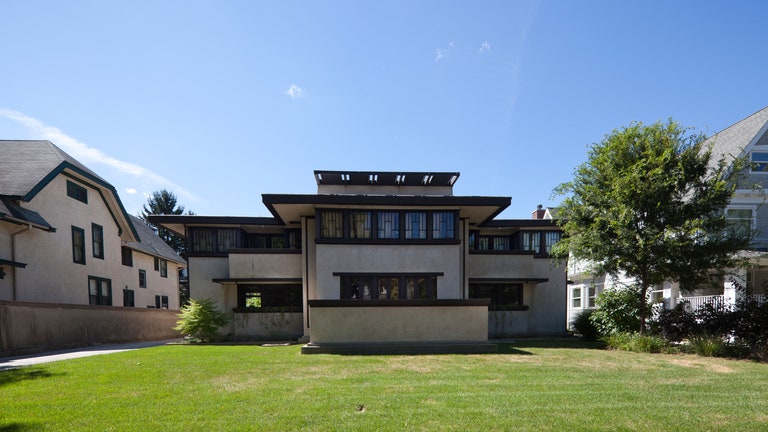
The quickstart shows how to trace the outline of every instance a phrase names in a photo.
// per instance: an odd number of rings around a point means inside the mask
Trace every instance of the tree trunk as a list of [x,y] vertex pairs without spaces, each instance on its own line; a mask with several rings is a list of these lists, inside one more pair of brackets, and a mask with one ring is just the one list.
[[639,317],[640,323],[639,334],[644,336],[645,331],[647,316],[646,294],[648,289],[648,284],[642,282],[638,301],[639,300],[640,313]]

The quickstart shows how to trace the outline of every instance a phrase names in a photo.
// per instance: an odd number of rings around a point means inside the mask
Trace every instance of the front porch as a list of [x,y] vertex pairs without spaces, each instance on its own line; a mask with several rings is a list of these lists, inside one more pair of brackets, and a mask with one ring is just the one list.
[[[731,295],[727,295],[688,296],[682,296],[675,299],[669,299],[674,302],[668,306],[673,309],[678,304],[685,302],[685,309],[689,312],[695,312],[708,304],[710,304],[716,308],[727,307],[735,307],[737,303],[736,297]],[[768,295],[764,294],[753,294],[748,296],[749,299],[755,301],[759,304],[762,304],[768,300]]]

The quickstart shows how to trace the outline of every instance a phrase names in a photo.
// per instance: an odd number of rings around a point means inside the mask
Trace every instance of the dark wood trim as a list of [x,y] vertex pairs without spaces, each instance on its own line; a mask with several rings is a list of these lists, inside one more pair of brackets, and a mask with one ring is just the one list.
[[526,283],[537,284],[547,282],[550,280],[547,278],[469,278],[469,284],[492,284],[515,283]]
[[243,284],[300,284],[303,282],[301,278],[214,278],[211,282],[222,284],[228,283]]
[[456,307],[479,306],[489,306],[491,299],[432,299],[428,300],[424,299],[400,300],[308,300],[309,307],[316,307],[320,308],[327,307]]
[[335,276],[348,276],[371,277],[421,277],[444,276],[444,272],[376,272],[333,272],[332,275]]
[[230,255],[233,254],[264,254],[268,255],[273,254],[300,254],[302,253],[301,249],[277,248],[238,248],[234,249],[229,249],[226,253]]

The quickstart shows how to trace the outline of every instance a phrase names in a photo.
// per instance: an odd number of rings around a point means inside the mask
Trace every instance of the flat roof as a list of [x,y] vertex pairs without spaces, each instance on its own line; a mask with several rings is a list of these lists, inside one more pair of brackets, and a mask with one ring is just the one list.
[[460,172],[398,172],[376,171],[345,171],[315,170],[314,173],[317,185],[369,185],[392,186],[453,186],[460,176]]

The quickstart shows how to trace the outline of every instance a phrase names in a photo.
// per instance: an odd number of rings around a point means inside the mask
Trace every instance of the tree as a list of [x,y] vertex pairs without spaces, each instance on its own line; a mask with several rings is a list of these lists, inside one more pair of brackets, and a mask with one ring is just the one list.
[[[586,162],[576,168],[573,180],[555,188],[555,195],[565,196],[559,210],[560,225],[566,235],[553,249],[553,254],[561,259],[571,258],[588,261],[595,275],[616,275],[623,273],[637,282],[633,289],[638,301],[645,301],[649,288],[667,280],[679,282],[682,290],[691,290],[720,276],[725,269],[739,267],[744,264],[736,255],[737,251],[747,248],[753,235],[728,228],[724,210],[735,190],[737,176],[746,165],[744,159],[737,159],[729,165],[723,159],[714,160],[710,148],[704,148],[704,135],[692,133],[673,121],[646,126],[641,123],[632,123],[605,136],[603,141],[591,147]],[[639,331],[644,332],[648,308],[640,308]]]
[[218,310],[215,302],[211,299],[190,299],[189,303],[182,307],[178,316],[177,326],[173,329],[180,331],[182,335],[190,336],[200,341],[204,342],[211,341],[217,334],[219,329],[230,322],[230,316],[227,314]]
[[[156,231],[158,235],[182,257],[186,260],[187,256],[187,252],[186,243],[183,237],[181,237],[169,230],[152,225],[148,220],[148,215],[180,215],[184,214],[184,205],[178,205],[177,198],[174,193],[164,189],[153,192],[151,197],[147,198],[147,204],[144,205],[141,214],[141,218]],[[193,215],[191,211],[186,214]]]

